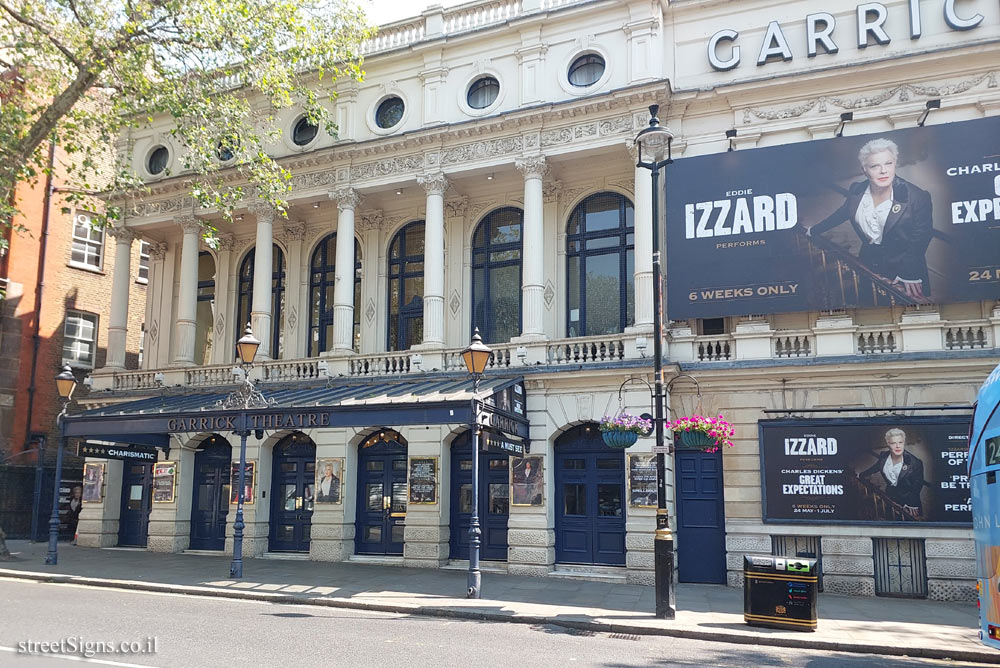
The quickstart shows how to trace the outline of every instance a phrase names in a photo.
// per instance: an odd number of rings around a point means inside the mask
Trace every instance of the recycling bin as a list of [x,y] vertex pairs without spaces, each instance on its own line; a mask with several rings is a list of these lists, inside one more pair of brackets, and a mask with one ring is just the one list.
[[817,624],[817,559],[765,556],[744,556],[744,621],[750,625],[804,631],[815,631]]

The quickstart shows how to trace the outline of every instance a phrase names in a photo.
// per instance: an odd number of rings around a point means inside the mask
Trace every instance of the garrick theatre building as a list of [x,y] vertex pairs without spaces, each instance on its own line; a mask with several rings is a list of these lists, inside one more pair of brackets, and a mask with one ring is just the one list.
[[[231,550],[238,415],[216,405],[234,386],[234,345],[249,320],[262,345],[254,375],[272,406],[252,413],[246,553],[252,556],[306,555],[316,561],[360,560],[429,568],[458,567],[469,557],[466,533],[471,502],[471,381],[459,356],[477,326],[495,353],[480,390],[506,425],[482,465],[484,560],[513,575],[598,577],[620,582],[652,582],[655,496],[650,495],[651,437],[623,452],[604,445],[597,428],[602,415],[649,412],[653,341],[651,178],[637,163],[632,139],[648,122],[651,103],[675,135],[665,176],[665,360],[670,386],[671,416],[722,415],[736,426],[735,447],[708,454],[678,438],[667,478],[680,581],[741,584],[743,554],[811,554],[821,558],[825,591],[972,599],[975,568],[965,464],[967,410],[980,384],[997,361],[1000,330],[1000,85],[1000,8],[994,0],[766,2],[488,0],[387,25],[368,47],[365,82],[345,82],[331,105],[341,133],[329,138],[290,109],[274,152],[294,175],[288,219],[251,200],[211,247],[202,243],[199,219],[214,219],[185,195],[181,153],[164,122],[122,144],[152,192],[130,208],[126,225],[152,244],[143,370],[98,369],[90,393],[65,424],[71,441],[107,455],[108,443],[152,450],[158,462],[89,457],[90,492],[78,526],[81,546],[139,546],[152,551]],[[116,283],[111,323],[126,323],[129,281]],[[527,451],[522,458],[502,452],[520,434]],[[109,345],[125,340],[119,325]]]

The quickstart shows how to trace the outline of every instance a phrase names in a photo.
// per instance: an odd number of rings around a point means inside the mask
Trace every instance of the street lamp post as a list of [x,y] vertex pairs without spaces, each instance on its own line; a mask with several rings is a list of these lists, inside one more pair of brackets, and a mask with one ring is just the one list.
[[68,404],[76,387],[76,380],[69,365],[65,365],[61,371],[55,378],[57,390],[63,406],[61,411],[57,418],[57,424],[62,432],[57,450],[57,457],[53,491],[52,509],[49,524],[49,542],[45,565],[57,565],[58,561],[59,513],[59,492],[60,488],[63,457],[66,439],[64,433],[63,420],[67,413]]
[[472,449],[473,453],[471,514],[469,532],[469,566],[467,598],[479,600],[481,592],[481,575],[479,563],[481,538],[481,531],[479,519],[479,458],[481,428],[479,424],[479,400],[478,396],[479,384],[492,352],[482,341],[477,326],[470,344],[462,353],[463,360],[474,381],[472,404]]
[[[637,166],[650,170],[652,185],[652,230],[654,330],[654,411],[657,481],[657,509],[654,547],[656,618],[675,619],[676,610],[673,583],[673,538],[669,526],[665,482],[663,369],[662,350],[662,285],[659,237],[659,200],[658,193],[660,169],[672,162],[669,151],[673,136],[669,129],[660,125],[657,116],[659,105],[651,105],[649,126],[640,131],[635,139],[638,152]],[[650,153],[644,161],[644,151]],[[663,158],[664,151],[668,157]]]
[[241,369],[243,373],[243,382],[237,390],[219,402],[220,407],[240,410],[239,429],[233,432],[241,438],[238,483],[237,508],[234,529],[233,559],[231,563],[230,578],[243,578],[243,561],[242,557],[243,535],[245,527],[244,518],[246,458],[246,443],[250,432],[247,413],[250,409],[267,407],[269,403],[255,387],[250,375],[260,342],[253,334],[249,322],[243,335],[236,344]]

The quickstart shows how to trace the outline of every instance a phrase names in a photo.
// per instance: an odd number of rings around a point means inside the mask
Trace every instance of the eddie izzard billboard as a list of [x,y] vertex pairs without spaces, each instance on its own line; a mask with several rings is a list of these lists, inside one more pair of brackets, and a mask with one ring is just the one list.
[[678,159],[666,169],[667,308],[670,320],[887,305],[971,301],[1000,298],[1000,116],[982,119]]

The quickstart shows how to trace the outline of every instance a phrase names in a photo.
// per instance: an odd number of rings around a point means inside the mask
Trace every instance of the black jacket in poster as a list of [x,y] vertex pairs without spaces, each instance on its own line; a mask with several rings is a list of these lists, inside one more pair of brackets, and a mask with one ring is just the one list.
[[884,483],[886,495],[893,501],[905,507],[915,509],[915,515],[920,515],[922,508],[920,494],[926,484],[924,477],[924,466],[921,460],[909,452],[904,452],[902,466],[895,484],[891,482],[883,471],[890,454],[888,450],[880,455],[876,463],[864,471],[858,474],[860,478],[864,479],[876,473],[880,475]]
[[928,192],[897,176],[893,182],[893,202],[882,232],[881,244],[874,244],[856,222],[856,213],[869,184],[868,180],[852,183],[843,205],[829,217],[809,229],[809,235],[819,235],[845,222],[850,222],[862,244],[858,259],[871,270],[890,282],[898,278],[907,281],[922,281],[924,295],[930,295],[930,289],[926,254],[933,232],[931,196]]

